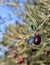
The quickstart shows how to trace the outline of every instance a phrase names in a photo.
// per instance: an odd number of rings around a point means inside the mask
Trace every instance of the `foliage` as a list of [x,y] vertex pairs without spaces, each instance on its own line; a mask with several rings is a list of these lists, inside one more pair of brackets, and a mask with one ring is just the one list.
[[[25,14],[23,15],[24,14],[19,14],[16,12],[15,11],[15,15],[17,15],[17,16],[22,18],[24,23],[22,25],[18,24],[17,24],[13,26],[9,24],[9,28],[8,26],[7,31],[4,37],[4,44],[6,44],[6,47],[10,48],[10,53],[12,51],[16,51],[17,55],[17,57],[16,58],[12,57],[11,56],[9,53],[5,59],[5,65],[12,65],[10,64],[16,65],[16,64],[17,63],[17,65],[19,65],[21,64],[18,64],[17,61],[19,59],[17,58],[24,57],[25,59],[25,60],[21,65],[27,65],[28,65],[28,61],[29,61],[29,65],[39,65],[37,64],[44,65],[48,65],[49,62],[50,64],[50,54],[49,52],[49,55],[46,56],[44,52],[45,50],[46,52],[49,51],[50,52],[50,6],[49,0],[33,0],[31,1],[35,4],[30,4],[26,2],[27,3],[24,3],[26,8],[24,9],[26,10],[21,10],[21,9],[19,5],[16,3],[15,3],[9,6],[14,7],[15,7],[19,9]],[[38,34],[39,34],[40,34],[41,38],[41,43],[39,45],[35,45],[34,43],[31,45],[29,45],[28,40]],[[31,52],[32,53],[30,56],[30,51],[32,49],[36,49],[36,51]],[[15,26],[17,27],[14,27]]]

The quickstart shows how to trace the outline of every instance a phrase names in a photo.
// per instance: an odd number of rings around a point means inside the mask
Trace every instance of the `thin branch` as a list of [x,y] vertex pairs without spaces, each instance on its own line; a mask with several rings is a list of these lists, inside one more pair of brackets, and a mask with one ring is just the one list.
[[[34,36],[34,35],[37,31],[34,32],[34,33],[23,38],[14,46],[17,46],[19,42],[20,43],[23,39],[24,40],[32,36]],[[38,30],[43,26],[46,21],[50,16],[50,15],[48,15],[41,25],[36,29]]]

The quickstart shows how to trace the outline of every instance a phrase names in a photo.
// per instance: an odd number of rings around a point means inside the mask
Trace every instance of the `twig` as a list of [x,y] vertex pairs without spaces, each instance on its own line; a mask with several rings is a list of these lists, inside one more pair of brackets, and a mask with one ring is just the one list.
[[[35,31],[34,33],[23,38],[14,46],[17,46],[19,42],[20,43],[23,39],[24,40],[32,36],[37,32]],[[49,14],[47,17],[43,22],[37,29],[38,30],[43,26],[46,21],[50,16]]]

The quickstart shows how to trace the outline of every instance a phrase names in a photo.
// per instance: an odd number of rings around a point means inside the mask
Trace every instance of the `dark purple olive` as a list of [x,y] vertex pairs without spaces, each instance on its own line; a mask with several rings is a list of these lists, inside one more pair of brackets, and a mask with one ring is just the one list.
[[41,41],[41,36],[39,35],[35,35],[33,39],[34,41],[34,43],[35,45],[39,45]]

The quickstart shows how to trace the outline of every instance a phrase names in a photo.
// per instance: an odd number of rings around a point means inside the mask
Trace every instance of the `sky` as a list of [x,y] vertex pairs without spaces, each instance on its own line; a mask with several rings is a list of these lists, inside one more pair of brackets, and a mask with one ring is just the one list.
[[[3,33],[5,33],[5,27],[8,26],[9,23],[14,25],[16,20],[20,22],[21,23],[22,23],[22,19],[21,18],[19,19],[16,15],[15,17],[14,11],[17,10],[15,11],[19,12],[21,11],[14,9],[16,8],[9,8],[8,6],[4,5],[0,5],[0,43],[3,39]],[[16,0],[17,3],[19,1],[19,6],[20,4],[21,8],[24,8],[24,4],[23,6],[24,0],[20,0]],[[9,1],[7,0],[4,1],[8,3],[8,4],[12,4],[13,2],[13,0],[10,0],[10,3],[6,1]],[[3,1],[5,0],[0,0],[0,2]]]
[[[15,17],[14,11],[17,9],[11,8],[13,9],[10,8],[6,5],[1,5],[0,3],[0,43],[3,39],[3,33],[5,33],[5,31],[6,25],[7,27],[9,23],[13,25],[14,25],[16,20],[20,22],[22,24],[23,23],[21,18],[19,19],[16,15]],[[5,54],[5,47],[0,45],[0,57],[3,57]],[[16,0],[18,2],[19,1],[19,4],[23,10],[24,7],[23,2],[24,4],[24,0]],[[3,1],[4,1],[8,3],[8,4],[12,4],[13,2],[12,1],[14,0],[10,0],[12,2],[7,2],[8,0],[0,0],[0,2]],[[16,11],[20,13],[20,11],[18,10]]]

